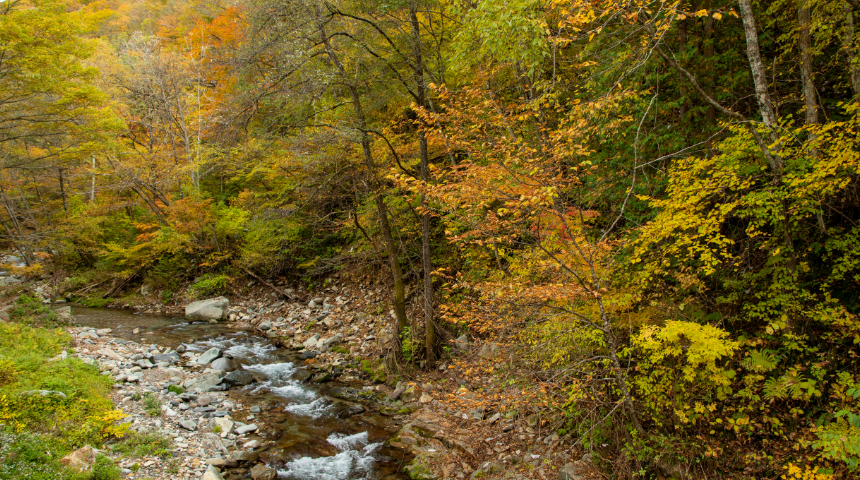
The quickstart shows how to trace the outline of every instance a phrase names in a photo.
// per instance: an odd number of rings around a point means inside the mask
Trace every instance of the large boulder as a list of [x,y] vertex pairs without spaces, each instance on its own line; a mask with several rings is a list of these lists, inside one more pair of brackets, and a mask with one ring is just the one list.
[[212,299],[202,300],[190,303],[185,308],[185,318],[193,321],[196,320],[206,321],[211,320],[221,320],[227,318],[229,306],[229,300],[224,297],[218,297]]
[[241,365],[236,361],[232,358],[226,357],[222,357],[217,359],[211,363],[210,368],[226,372],[231,372],[236,370],[241,369]]
[[238,386],[243,386],[248,385],[256,380],[254,376],[250,372],[242,370],[237,370],[229,373],[223,378],[223,382],[227,385],[231,387]]

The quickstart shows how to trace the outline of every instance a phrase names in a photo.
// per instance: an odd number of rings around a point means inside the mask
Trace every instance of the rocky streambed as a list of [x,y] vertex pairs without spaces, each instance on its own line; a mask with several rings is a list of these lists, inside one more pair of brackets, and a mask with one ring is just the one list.
[[270,339],[237,328],[235,324],[192,322],[161,315],[136,315],[127,310],[74,308],[73,315],[81,327],[69,329],[76,341],[76,354],[116,380],[113,402],[126,413],[134,431],[159,434],[170,439],[171,456],[132,456],[106,452],[118,460],[126,478],[175,479],[299,479],[406,478],[401,472],[408,461],[406,450],[392,447],[387,442],[398,427],[394,419],[381,413],[398,407],[392,399],[361,383],[335,381],[336,377],[351,379],[343,373],[360,367],[347,361],[321,366],[307,355],[277,347]]

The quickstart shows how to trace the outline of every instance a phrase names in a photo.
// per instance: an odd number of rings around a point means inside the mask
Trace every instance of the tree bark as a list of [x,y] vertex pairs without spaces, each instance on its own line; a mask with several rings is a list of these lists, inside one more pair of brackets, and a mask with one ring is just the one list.
[[382,187],[378,174],[371,147],[371,143],[359,93],[355,84],[349,81],[349,77],[339,57],[331,45],[330,38],[326,35],[325,24],[321,23],[319,27],[320,39],[328,57],[337,69],[349,91],[358,127],[363,155],[365,164],[371,174],[374,199],[376,205],[382,233],[388,253],[391,273],[394,284],[393,301],[397,326],[397,341],[407,325],[405,305],[405,288],[402,271],[399,262],[398,250],[393,238],[386,205],[381,194]]
[[[422,245],[422,267],[423,273],[426,364],[427,368],[432,368],[436,361],[436,339],[434,301],[434,292],[432,280],[433,265],[431,253],[430,220],[429,206],[426,196],[423,192],[420,197],[422,210],[421,215]],[[416,90],[419,107],[426,108],[426,98],[427,94],[424,76],[424,66],[420,33],[420,26],[417,15],[417,6],[414,1],[410,6],[410,22],[412,27]],[[427,141],[423,121],[419,131],[420,169],[420,177],[423,183],[430,183],[430,179]]]
[[798,13],[798,21],[800,29],[798,45],[800,53],[801,67],[801,74],[805,107],[806,125],[813,125],[819,123],[819,112],[816,97],[816,92],[812,77],[812,67],[811,40],[810,28],[811,18],[809,6],[809,0],[799,0]]
[[783,164],[779,152],[779,137],[776,131],[777,121],[774,106],[770,97],[766,75],[761,56],[755,21],[751,5],[749,0],[738,0],[747,43],[747,54],[753,77],[756,95],[763,122],[769,131],[771,145],[765,145],[766,152],[776,183],[780,183],[783,170]]

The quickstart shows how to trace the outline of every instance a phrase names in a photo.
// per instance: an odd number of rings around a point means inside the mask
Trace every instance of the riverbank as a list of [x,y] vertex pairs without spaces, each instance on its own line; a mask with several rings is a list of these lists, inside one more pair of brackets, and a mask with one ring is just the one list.
[[[246,327],[295,352],[297,363],[310,374],[308,380],[325,384],[333,379],[350,386],[330,393],[352,401],[376,397],[370,410],[376,410],[398,428],[387,440],[388,445],[408,452],[412,460],[406,471],[414,478],[596,478],[589,456],[568,446],[571,439],[557,433],[554,416],[548,411],[495,411],[479,407],[483,398],[497,390],[504,393],[506,388],[489,380],[489,376],[463,374],[467,369],[499,362],[503,352],[491,345],[462,341],[452,345],[451,354],[432,372],[413,370],[399,378],[385,376],[381,359],[393,340],[384,290],[378,286],[340,285],[333,281],[328,287],[312,294],[298,289],[291,290],[292,298],[283,298],[262,285],[250,285],[241,297],[232,296],[226,323],[238,331]],[[255,463],[229,457],[235,452],[255,452],[254,440],[265,448],[267,437],[255,437],[255,432],[216,434],[211,414],[217,412],[238,426],[249,425],[272,412],[235,402],[228,392],[205,392],[203,401],[210,410],[209,417],[197,415],[200,403],[169,390],[171,384],[184,389],[185,382],[203,375],[204,368],[186,370],[189,358],[180,357],[182,362],[132,372],[121,369],[109,372],[124,383],[114,392],[113,401],[128,414],[137,431],[169,439],[182,461],[175,463],[156,455],[117,458],[127,478],[202,478],[209,464],[237,469],[236,475],[249,474]],[[80,354],[105,366],[141,355],[171,355],[171,347],[159,345],[157,354],[147,341],[145,330],[134,342],[107,334],[93,339],[93,329],[71,331],[80,341]],[[179,304],[165,309],[163,303],[139,296],[116,306],[126,306],[138,312],[178,312]],[[149,391],[164,409],[156,416],[149,415],[144,397]],[[30,285],[31,289],[47,299],[60,296],[46,285]],[[127,381],[132,373],[137,380]]]

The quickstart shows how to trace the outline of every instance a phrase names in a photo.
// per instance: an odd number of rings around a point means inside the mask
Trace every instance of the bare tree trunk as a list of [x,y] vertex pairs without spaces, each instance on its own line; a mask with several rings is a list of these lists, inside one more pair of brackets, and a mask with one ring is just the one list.
[[321,41],[329,58],[338,70],[346,85],[349,90],[357,122],[365,164],[372,176],[372,187],[381,229],[388,253],[390,269],[394,283],[394,307],[397,324],[397,342],[407,325],[407,321],[405,305],[405,287],[397,248],[392,235],[387,208],[381,193],[382,186],[373,157],[365,116],[362,107],[360,95],[356,86],[348,81],[349,77],[339,57],[332,47],[330,40],[326,33],[325,24],[320,24],[319,29]]
[[[765,69],[761,57],[755,21],[750,2],[749,0],[738,0],[747,43],[747,54],[751,69],[755,87],[756,96],[764,125],[771,131],[771,140],[778,140],[775,130],[777,122],[775,111],[769,92]],[[782,176],[782,163],[778,156],[772,153],[771,166],[776,176]],[[779,149],[778,145],[771,145],[769,148]]]
[[92,158],[92,165],[93,173],[91,173],[91,178],[90,193],[88,201],[93,203],[95,199],[95,186],[96,182],[95,171],[96,164],[95,155]]
[[860,69],[857,64],[857,49],[855,43],[855,35],[853,13],[852,6],[845,2],[844,6],[846,17],[846,22],[845,31],[843,37],[843,54],[845,57],[849,72],[851,82],[854,93],[855,101],[860,102]]
[[806,125],[813,125],[819,123],[819,113],[816,98],[816,92],[812,77],[812,67],[811,40],[810,28],[811,18],[809,6],[809,0],[799,0],[798,13],[798,20],[800,28],[798,45],[800,53],[801,65],[801,74],[805,107]]
[[[427,368],[432,368],[436,361],[436,339],[434,301],[434,292],[432,280],[433,267],[431,253],[430,222],[429,207],[426,196],[423,192],[421,196],[422,264],[424,286],[424,308],[426,363]],[[419,106],[426,107],[426,87],[424,77],[424,66],[420,33],[420,26],[417,16],[417,5],[413,2],[410,6],[410,20],[413,37],[413,47],[415,62],[415,79]],[[420,159],[420,178],[426,184],[430,181],[429,164],[427,142],[423,121],[419,133]]]
[[[705,19],[705,40],[704,55],[707,60],[707,64],[712,65],[714,53],[714,40],[713,17],[709,15]],[[708,103],[707,117],[709,126],[717,126],[716,117],[716,109],[714,105]],[[714,89],[713,87],[715,83],[716,71],[711,71],[711,76],[706,86],[708,95],[714,99]],[[707,141],[707,148],[709,157],[713,155],[713,148],[712,141],[709,137]],[[707,8],[710,12],[710,1]]]
[[68,216],[68,211],[67,198],[64,183],[63,168],[59,166],[58,171],[58,177],[63,207],[64,212],[67,218]]

